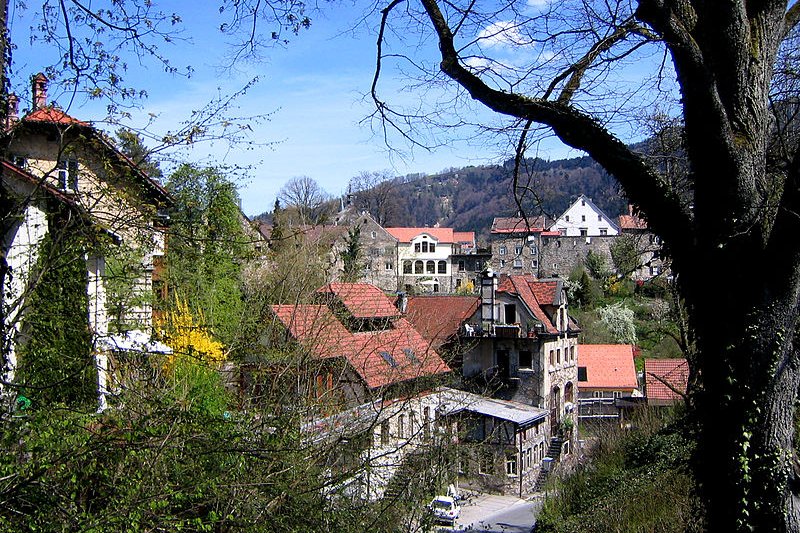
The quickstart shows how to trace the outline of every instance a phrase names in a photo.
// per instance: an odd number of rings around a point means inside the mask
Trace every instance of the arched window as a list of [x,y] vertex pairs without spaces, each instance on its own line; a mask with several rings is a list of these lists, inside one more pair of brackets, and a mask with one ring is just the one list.
[[408,260],[407,260],[403,262],[403,273],[406,274],[411,274],[412,272],[412,262]]
[[447,273],[446,262],[444,261],[438,261],[437,268],[437,273],[441,274],[445,274]]
[[426,273],[431,274],[435,274],[435,261],[430,260],[426,262]]
[[424,265],[423,261],[419,260],[414,262],[414,273],[417,274],[423,274],[424,272]]
[[572,382],[568,382],[565,384],[564,393],[564,398],[565,402],[574,402],[574,387]]

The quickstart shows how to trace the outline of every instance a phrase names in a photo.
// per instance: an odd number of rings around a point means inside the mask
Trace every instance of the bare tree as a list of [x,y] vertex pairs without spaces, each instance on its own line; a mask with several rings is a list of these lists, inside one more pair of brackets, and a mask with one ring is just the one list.
[[298,216],[297,224],[318,224],[324,222],[329,210],[326,204],[330,202],[331,196],[313,179],[307,176],[291,178],[279,191],[278,198],[287,210],[294,210]]
[[[587,152],[619,180],[625,193],[668,247],[698,350],[691,360],[692,376],[691,406],[698,442],[694,465],[705,507],[706,526],[721,531],[800,531],[800,476],[794,466],[794,420],[800,374],[797,330],[800,294],[800,154],[791,138],[797,101],[795,28],[800,17],[800,3],[729,0],[711,3],[665,0],[547,3],[513,1],[489,5],[467,1],[393,0],[383,9],[378,51],[378,66],[372,92],[381,126],[421,145],[430,143],[423,135],[433,125],[464,124],[495,128],[517,135],[516,153],[523,153],[543,126],[568,145]],[[689,203],[664,175],[663,169],[623,141],[635,136],[636,117],[658,108],[680,120],[688,171]],[[452,87],[435,107],[406,110],[391,107],[379,94],[379,75],[389,61],[401,61],[405,70],[420,69],[416,79]],[[428,37],[438,45],[439,64],[397,54],[397,42],[387,54],[387,38],[402,39],[412,35],[415,54]],[[475,102],[498,114],[500,125],[474,120]]]
[[392,220],[398,209],[396,184],[394,174],[389,170],[368,172],[363,171],[349,181],[349,190],[355,195],[354,204],[360,209],[366,210],[371,213],[378,223],[384,226],[392,224]]

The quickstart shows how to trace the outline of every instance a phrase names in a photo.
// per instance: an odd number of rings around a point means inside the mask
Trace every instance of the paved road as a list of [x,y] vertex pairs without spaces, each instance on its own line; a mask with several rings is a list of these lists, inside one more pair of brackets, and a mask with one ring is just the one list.
[[512,497],[480,494],[474,496],[471,500],[462,505],[461,516],[454,528],[440,528],[436,531],[472,533],[529,533],[535,521],[536,514],[541,507],[541,500],[529,501]]

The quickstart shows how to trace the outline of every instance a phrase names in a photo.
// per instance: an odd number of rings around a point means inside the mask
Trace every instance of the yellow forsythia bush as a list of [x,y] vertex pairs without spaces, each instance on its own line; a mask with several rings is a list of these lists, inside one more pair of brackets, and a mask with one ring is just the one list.
[[204,325],[205,320],[202,311],[198,312],[197,323],[190,310],[187,303],[176,297],[176,307],[168,313],[165,326],[165,342],[172,348],[173,353],[168,356],[165,362],[165,368],[173,368],[177,359],[181,357],[189,357],[195,361],[217,366],[227,359],[223,344],[215,339]]

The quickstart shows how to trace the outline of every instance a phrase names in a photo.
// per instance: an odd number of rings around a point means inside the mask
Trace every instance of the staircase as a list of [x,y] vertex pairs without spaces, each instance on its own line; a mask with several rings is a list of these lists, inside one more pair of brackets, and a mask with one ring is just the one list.
[[534,485],[534,491],[541,491],[545,484],[551,472],[560,458],[564,441],[563,437],[553,436],[550,442],[546,457],[551,460],[546,462],[547,468],[544,462],[538,476]]

